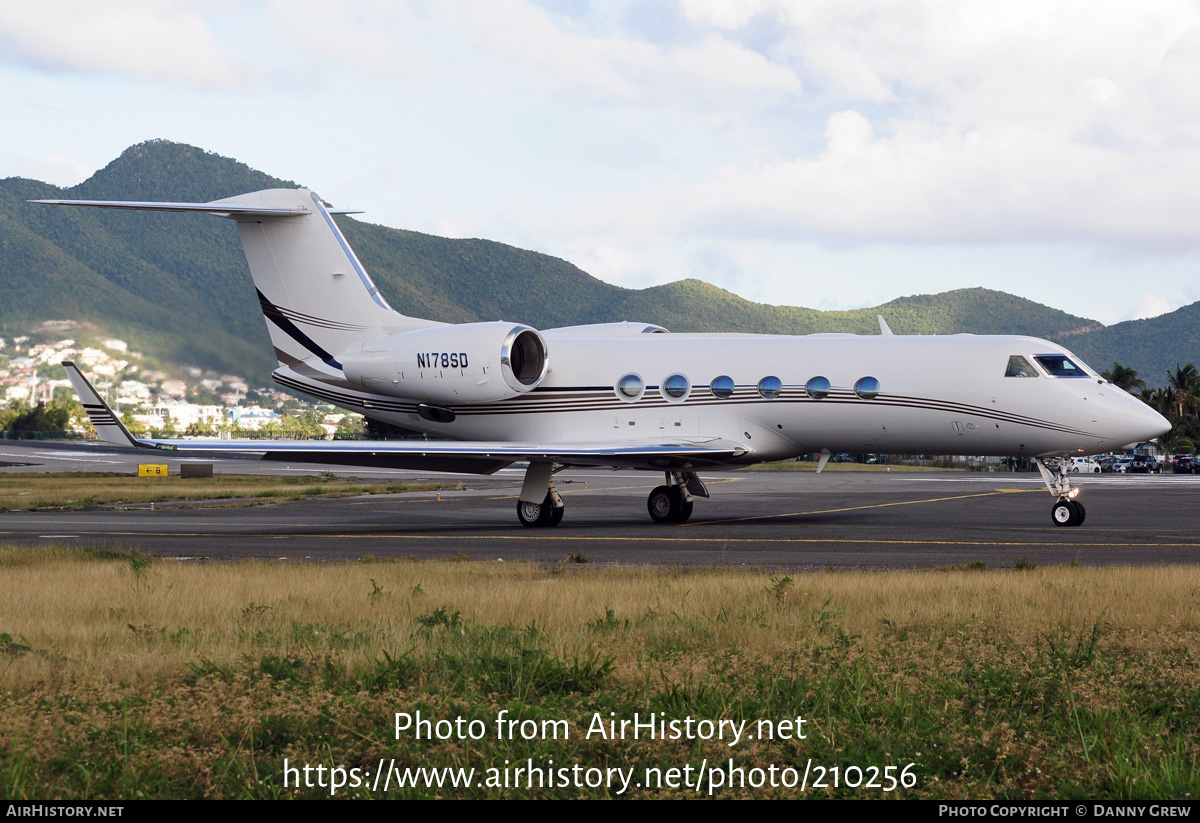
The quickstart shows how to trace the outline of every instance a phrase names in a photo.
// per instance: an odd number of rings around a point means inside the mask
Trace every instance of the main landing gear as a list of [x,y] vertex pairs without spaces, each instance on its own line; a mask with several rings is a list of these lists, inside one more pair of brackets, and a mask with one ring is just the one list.
[[1082,525],[1086,517],[1086,511],[1083,505],[1075,499],[1079,492],[1078,488],[1072,487],[1068,473],[1069,460],[1065,456],[1061,458],[1035,458],[1036,465],[1049,491],[1057,498],[1051,509],[1052,519],[1056,526],[1071,527]]
[[682,523],[687,521],[692,514],[694,502],[693,495],[705,497],[709,496],[707,489],[699,478],[692,472],[666,472],[667,484],[659,486],[652,490],[647,500],[647,508],[651,518],[658,523]]
[[[554,467],[549,463],[531,463],[527,471],[523,487],[517,502],[518,521],[525,527],[552,527],[561,524],[565,511],[565,504],[553,481]],[[658,523],[684,523],[692,514],[695,496],[708,497],[709,493],[704,484],[693,471],[667,471],[665,475],[666,483],[653,489],[647,500],[647,508],[651,518]]]
[[[529,503],[518,500],[517,507],[518,518],[522,525],[528,527],[549,527],[556,526],[562,521],[565,511],[565,507],[560,496],[552,489],[541,504]],[[558,501],[557,507],[555,503],[556,497]]]
[[660,485],[651,492],[647,501],[647,508],[651,518],[657,523],[680,523],[688,520],[693,510],[693,501],[690,495],[685,498],[686,491],[683,487],[675,485]]
[[522,490],[517,503],[517,515],[521,524],[526,527],[553,527],[561,523],[565,512],[565,503],[556,489],[553,480],[554,468],[552,463],[531,462],[528,467]]

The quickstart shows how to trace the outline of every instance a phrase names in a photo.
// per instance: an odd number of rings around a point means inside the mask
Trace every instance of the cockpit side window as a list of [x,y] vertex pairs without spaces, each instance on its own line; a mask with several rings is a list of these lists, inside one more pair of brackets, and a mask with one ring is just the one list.
[[1018,355],[1014,355],[1009,358],[1005,377],[1037,377],[1040,375],[1035,368],[1024,356]]
[[1058,354],[1038,355],[1033,358],[1051,375],[1057,377],[1089,377],[1088,373],[1067,356]]

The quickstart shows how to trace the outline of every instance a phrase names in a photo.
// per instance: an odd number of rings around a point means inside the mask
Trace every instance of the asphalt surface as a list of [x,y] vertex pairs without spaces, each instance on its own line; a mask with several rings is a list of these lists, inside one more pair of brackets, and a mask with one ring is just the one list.
[[[434,558],[465,555],[474,559],[557,562],[573,555],[597,563],[703,566],[731,565],[794,570],[827,568],[927,568],[983,561],[990,567],[1009,567],[1022,560],[1040,565],[1070,562],[1131,565],[1190,564],[1200,561],[1200,476],[1084,476],[1078,479],[1088,518],[1081,528],[1057,528],[1050,520],[1051,498],[1036,474],[873,472],[869,473],[748,471],[703,474],[713,498],[698,501],[688,524],[658,525],[648,519],[645,500],[661,474],[568,469],[556,478],[568,506],[563,523],[554,529],[527,529],[518,524],[514,509],[524,470],[516,467],[489,477],[352,469],[337,474],[366,480],[431,479],[464,483],[461,491],[426,492],[259,505],[200,502],[62,512],[0,512],[0,544],[109,544],[167,556],[224,559],[260,558],[329,561],[368,556]],[[134,471],[145,454],[89,445],[0,441],[0,473],[35,471]],[[242,458],[214,460],[217,474],[319,474],[329,466],[290,466]],[[180,461],[168,460],[174,474]]]

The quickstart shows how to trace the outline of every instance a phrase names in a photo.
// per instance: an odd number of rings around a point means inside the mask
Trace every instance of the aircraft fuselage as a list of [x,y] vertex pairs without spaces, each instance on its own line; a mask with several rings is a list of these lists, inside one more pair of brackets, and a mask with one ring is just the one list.
[[[710,437],[741,444],[748,449],[744,462],[780,459],[817,451],[1039,456],[1102,453],[1161,434],[1163,419],[1145,404],[1089,371],[1077,377],[1053,376],[1039,368],[1033,377],[1005,376],[1009,357],[1061,354],[1082,362],[1058,345],[1036,338],[1012,336],[914,336],[683,334],[640,334],[619,338],[547,338],[548,374],[535,390],[491,403],[442,403],[454,416],[450,422],[429,421],[418,413],[416,402],[385,394],[364,393],[347,384],[283,374],[281,382],[295,389],[298,378],[315,394],[404,427],[451,439],[581,442]],[[422,380],[434,381],[461,376],[455,368],[422,370]],[[635,396],[624,395],[618,385],[630,374],[641,380],[642,390]],[[732,381],[732,391],[713,391],[713,381],[724,376]]]

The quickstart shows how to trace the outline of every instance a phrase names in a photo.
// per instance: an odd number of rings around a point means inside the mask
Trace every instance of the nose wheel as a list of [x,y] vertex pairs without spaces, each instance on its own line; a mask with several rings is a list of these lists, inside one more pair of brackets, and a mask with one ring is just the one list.
[[1059,500],[1052,506],[1052,519],[1056,526],[1065,527],[1080,526],[1086,518],[1086,510],[1082,504],[1074,500]]

